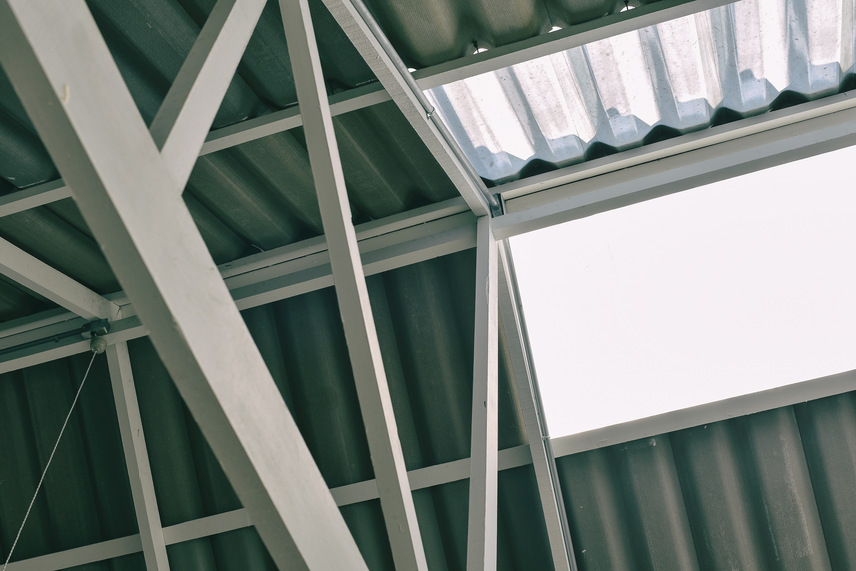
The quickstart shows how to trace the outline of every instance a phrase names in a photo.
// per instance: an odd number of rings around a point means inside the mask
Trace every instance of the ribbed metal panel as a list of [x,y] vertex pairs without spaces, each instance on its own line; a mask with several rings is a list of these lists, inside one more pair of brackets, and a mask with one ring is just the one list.
[[856,496],[852,492],[856,483],[856,394],[850,393],[566,457],[557,460],[577,558],[581,570],[659,569],[709,569],[808,570],[851,569],[856,561],[853,538],[856,531]]
[[[433,96],[483,177],[500,181],[551,168],[845,89],[854,71],[854,0],[743,0],[734,6],[606,41],[435,91]],[[856,569],[856,396],[849,394],[562,458],[557,461],[580,569]],[[416,469],[469,456],[475,255],[465,252],[369,278],[369,289],[407,468]],[[337,487],[374,477],[333,291],[322,290],[244,312],[245,319],[328,485]],[[202,157],[192,175],[184,198],[217,263],[321,233],[303,135],[296,129]],[[17,560],[138,533],[105,361],[99,357],[14,556]],[[602,16],[624,6],[617,0],[416,1],[371,0],[369,6],[407,64],[422,67]],[[161,519],[168,526],[241,507],[237,498],[147,339],[129,343]],[[336,117],[335,124],[355,220],[378,218],[455,196],[455,190],[391,102]],[[0,555],[6,554],[89,357],[83,355],[0,376]],[[150,122],[214,0],[92,0],[89,4],[144,118]],[[0,219],[1,235],[101,293],[120,288],[74,204],[69,200]],[[269,2],[214,125],[227,125],[295,104],[294,89],[277,2]],[[532,466],[502,471],[499,478],[499,568],[506,571],[552,568]],[[466,555],[468,482],[463,480],[414,492],[415,502],[430,569],[462,569]],[[0,72],[0,193],[6,194],[59,176],[5,78]],[[245,528],[167,547],[173,569],[273,569],[254,528]],[[374,80],[371,73],[318,2],[312,0],[325,76],[330,93]],[[343,506],[342,512],[371,569],[393,569],[378,500]],[[510,380],[507,350],[500,348],[500,448],[524,444],[521,415]],[[0,322],[34,312],[50,304],[0,278]],[[135,571],[145,568],[141,553],[81,567]],[[504,93],[509,103],[501,114],[487,113],[482,103],[490,89]]]
[[[473,54],[477,48],[489,48],[508,44],[547,32],[554,26],[565,26],[584,22],[617,12],[625,7],[623,0],[443,0],[428,2],[417,0],[368,0],[364,3],[370,8],[381,27],[405,62],[417,69]],[[628,3],[634,7],[654,2],[645,0],[633,0]]]
[[499,183],[713,126],[853,88],[856,57],[856,34],[853,0],[743,0],[736,3],[597,42],[434,89],[428,93],[480,176]]
[[[370,277],[369,289],[407,468],[415,469],[470,456],[475,252],[467,251]],[[374,477],[334,290],[326,289],[243,312],[246,322],[329,487],[360,482]],[[14,559],[23,558],[137,533],[105,360],[99,357],[82,395],[78,412],[67,433]],[[128,343],[162,525],[168,526],[242,507],[148,339]],[[82,356],[0,376],[0,455],[0,554],[7,550],[74,392],[87,356]],[[532,467],[504,471],[500,479],[500,530],[506,569],[528,569],[528,561],[550,561]],[[465,562],[467,481],[417,491],[417,510],[432,569],[460,569]],[[269,568],[268,557],[254,530],[249,529],[169,546],[169,558],[174,569]],[[376,500],[342,507],[342,511],[371,569],[394,569],[379,504]],[[500,391],[500,448],[509,448],[525,443],[522,419],[509,376],[508,352],[501,346]],[[229,565],[242,560],[255,563],[249,567]]]
[[[302,129],[295,129],[201,157],[193,170],[184,199],[217,264],[321,234],[322,228]],[[379,218],[456,196],[455,189],[392,102],[335,117],[334,122],[355,221]],[[214,1],[141,0],[133,2],[93,0],[89,5],[145,121],[151,121]],[[121,289],[72,200],[65,201],[0,218],[0,236],[98,292],[109,293]],[[271,1],[266,7],[213,126],[222,126],[295,104],[296,100],[278,4]],[[4,74],[0,75],[0,195],[55,179],[59,176]],[[320,2],[312,2],[327,83],[331,92],[374,80],[370,71]],[[2,284],[0,288],[0,322],[27,314],[45,304],[28,298],[25,291]]]
[[[15,560],[138,533],[105,359],[96,360],[75,414],[69,423],[15,552]],[[0,376],[0,514],[0,542],[4,560],[12,543],[89,360],[88,354]]]

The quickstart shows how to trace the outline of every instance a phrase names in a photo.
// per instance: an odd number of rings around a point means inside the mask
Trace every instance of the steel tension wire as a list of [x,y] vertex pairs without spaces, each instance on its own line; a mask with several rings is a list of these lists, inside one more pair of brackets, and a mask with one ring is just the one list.
[[93,353],[83,377],[67,414],[60,430],[58,436],[41,476],[17,534],[4,563],[1,571],[5,571],[10,561],[15,548],[19,540],[25,524],[30,514],[36,498],[44,481],[47,472],[56,452],[61,439],[77,402],[95,359],[98,354],[103,353],[107,346],[107,343],[103,336],[93,336],[90,344],[90,348]]

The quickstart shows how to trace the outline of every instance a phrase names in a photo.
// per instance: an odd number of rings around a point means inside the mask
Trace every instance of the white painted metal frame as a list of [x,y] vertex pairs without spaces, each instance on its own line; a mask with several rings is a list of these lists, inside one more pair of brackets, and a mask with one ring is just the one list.
[[472,420],[467,552],[467,571],[496,569],[497,559],[498,442],[498,250],[492,230],[490,217],[485,216],[478,219],[476,272]]
[[0,237],[0,273],[38,294],[54,302],[79,316],[89,320],[117,318],[120,308],[112,302],[4,239]]
[[[659,161],[663,176],[696,178],[699,171],[692,160],[668,169],[661,159],[693,151],[719,151],[743,137],[747,137],[767,151],[758,156],[752,146],[740,145],[741,155],[724,153],[718,174],[727,173],[728,160],[743,156],[755,160],[741,164],[743,170],[762,168],[767,165],[852,144],[856,128],[851,122],[856,101],[851,94],[842,94],[677,139],[504,186],[513,217],[516,199],[541,190],[572,184],[575,180],[588,182],[617,170]],[[698,410],[684,411],[558,440],[553,445],[558,456],[713,421],[839,393],[856,388],[852,375],[842,379],[834,378],[788,387],[768,393],[735,399]],[[260,254],[222,268],[225,276],[240,280],[241,287],[261,291],[260,304],[332,284],[329,268],[311,277],[294,273],[325,264],[323,240],[316,239],[264,254]],[[377,271],[424,259],[422,252],[429,252],[428,257],[472,247],[476,241],[470,229],[450,243],[448,231],[461,232],[472,226],[472,218],[461,226],[449,225],[435,239],[431,221],[418,239],[386,265],[387,258],[412,229],[409,212],[392,218],[366,224],[359,234],[364,257],[374,254],[369,266]],[[64,325],[68,329],[75,316],[53,313],[9,325],[0,332],[0,343],[11,339],[22,342]],[[0,364],[0,372],[88,350],[86,342],[73,340],[72,344],[61,353],[32,350],[27,357]],[[117,339],[143,336],[146,331],[133,316],[118,322]],[[616,206],[615,201],[609,202],[609,186],[603,186],[601,198],[596,196],[585,205],[598,212]],[[467,208],[460,202],[439,208],[436,216],[455,216]],[[420,225],[433,219],[432,206],[414,213],[412,224]],[[771,153],[769,146],[777,141],[786,142],[786,149]],[[318,261],[295,265],[303,254],[317,257]],[[286,278],[289,282],[265,289],[266,281]],[[375,250],[366,246],[381,239],[385,246]],[[248,307],[255,303],[243,302],[238,296],[239,304]],[[500,216],[493,223],[501,226],[504,221]],[[535,224],[544,225],[537,217],[531,217]],[[585,211],[578,209],[574,215],[585,215]],[[133,313],[131,306],[125,306],[124,311]],[[521,232],[518,220],[514,233]]]
[[[843,94],[692,135],[501,187],[510,214],[495,220],[498,235],[509,236],[696,185],[855,143],[853,101],[851,94]],[[856,388],[856,374],[850,373],[738,398],[554,441],[555,453],[560,456],[651,435],[840,393]],[[82,547],[53,565],[22,562],[10,569],[66,567],[142,550],[144,546],[138,536],[106,542],[103,550],[97,546]],[[250,525],[248,512],[240,510],[163,530],[166,544]],[[291,279],[277,290],[290,292],[329,285],[332,274],[328,268],[309,276],[310,266],[295,273],[279,269],[271,273],[267,262],[254,262],[262,265],[245,273],[229,274],[246,281],[240,288],[257,288],[269,279],[254,280],[252,271]],[[0,199],[0,216],[71,195],[60,181]],[[216,150],[216,144],[231,144],[241,138],[284,125],[298,116],[291,111],[279,117],[212,133],[202,152]],[[454,467],[430,467],[420,471],[430,486],[467,477],[467,467],[459,461]],[[334,492],[338,503],[378,498],[377,483],[365,482]],[[367,90],[357,99],[340,98],[337,109],[343,111],[364,101],[383,99]],[[376,263],[383,265],[402,233],[393,232]],[[418,260],[421,247],[429,248],[426,234],[418,245],[407,252],[408,260]],[[131,326],[132,316],[122,323],[137,336],[147,334],[141,325]],[[22,324],[15,335],[29,332],[29,324]],[[313,255],[323,254],[323,247],[312,244]],[[498,469],[504,468],[503,451],[498,454]],[[56,317],[45,317],[42,322],[58,324]],[[533,460],[516,459],[511,465],[521,465]],[[534,457],[537,450],[530,437],[529,449]],[[613,171],[631,166],[626,176]],[[633,189],[630,180],[639,180],[642,185]],[[660,159],[684,154],[670,162]],[[413,490],[415,472],[408,474]],[[85,559],[97,553],[99,559]],[[537,476],[539,459],[534,460]]]
[[[68,0],[60,4],[45,1],[5,0],[0,3],[0,61],[57,166],[72,189],[79,208],[150,333],[157,350],[241,500],[253,516],[257,530],[279,568],[325,568],[366,569],[364,561],[217,270],[183,202],[173,172],[152,139],[83,0]],[[217,73],[232,76],[235,68],[219,67]],[[207,131],[206,124],[185,127]],[[219,101],[224,93],[208,94]],[[250,33],[255,21],[245,21]],[[181,255],[173,253],[180,243]]]
[[856,144],[856,93],[846,92],[841,94],[691,134],[528,179],[500,187],[506,214],[496,220],[495,229],[498,238],[505,238],[635,203]]
[[540,502],[544,516],[555,571],[576,571],[576,564],[563,500],[542,409],[523,316],[523,311],[516,287],[517,282],[510,250],[506,241],[499,242],[499,312],[513,370],[512,376],[522,413],[538,488]]
[[327,244],[338,303],[378,489],[381,507],[396,569],[427,571],[427,563],[413,500],[407,480],[406,470],[391,399],[354,228],[351,219],[351,210],[328,103],[321,64],[307,0],[281,0],[280,5],[299,104],[305,121],[304,131]]
[[199,125],[211,125],[220,106],[221,101],[230,83],[267,0],[218,0],[212,10],[156,115],[150,128],[151,137],[160,151],[166,167],[171,173],[179,193],[183,191],[207,134],[207,130],[199,129]]
[[145,440],[127,344],[123,342],[111,345],[106,349],[106,354],[121,436],[144,557],[149,570],[165,571],[170,568],[167,556],[166,545],[157,504],[149,459]]
[[[447,203],[424,208],[411,219],[394,217],[389,221],[372,222],[361,225],[358,235],[365,275],[370,275],[475,247],[475,220],[463,201],[459,199]],[[324,239],[313,239],[305,242],[258,254],[223,266],[220,271],[239,309],[247,309],[334,285],[329,256]],[[33,346],[10,352],[0,357],[0,374],[88,351],[88,341],[74,337],[53,341],[53,336],[78,329],[86,322],[67,312],[48,311],[43,314],[8,324],[0,332],[0,350],[14,347],[42,339],[48,339],[43,346]],[[110,297],[121,306],[123,318],[113,323],[108,343],[127,341],[148,335],[148,331],[140,322],[131,304],[122,293]]]
[[498,205],[496,199],[490,195],[484,184],[442,123],[434,114],[433,108],[422,93],[361,0],[324,0],[326,6],[400,110],[475,214],[479,216],[490,215],[492,206]]

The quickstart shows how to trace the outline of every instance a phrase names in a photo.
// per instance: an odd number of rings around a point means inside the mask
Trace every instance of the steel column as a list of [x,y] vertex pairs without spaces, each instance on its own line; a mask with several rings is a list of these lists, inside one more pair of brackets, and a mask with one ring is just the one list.
[[127,344],[123,342],[111,345],[107,348],[106,353],[121,436],[145,561],[149,571],[160,571],[170,569],[156,498],[148,454],[145,441]]
[[481,217],[478,222],[475,310],[472,425],[467,554],[467,571],[496,569],[497,554],[498,412],[498,247],[493,235],[490,217]]
[[118,306],[66,275],[31,255],[4,239],[0,237],[0,273],[27,288],[88,320],[117,318],[119,311]]

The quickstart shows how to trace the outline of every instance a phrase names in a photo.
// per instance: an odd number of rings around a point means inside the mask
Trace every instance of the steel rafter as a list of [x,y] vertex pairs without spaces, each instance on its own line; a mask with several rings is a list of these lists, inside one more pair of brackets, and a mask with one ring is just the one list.
[[325,88],[321,64],[307,0],[281,0],[280,5],[299,104],[305,121],[304,132],[330,260],[337,299],[378,489],[380,502],[396,568],[427,571],[427,563],[413,500],[407,480],[407,474],[388,385],[355,232],[351,219],[351,211]]
[[491,195],[424,95],[395,51],[361,0],[324,0],[326,6],[400,110],[475,214],[479,216],[489,215],[498,208],[497,199]]
[[[0,61],[48,150],[70,187],[80,210],[146,326],[163,361],[242,502],[253,516],[258,532],[279,568],[328,568],[365,569],[365,563],[214,264],[180,196],[180,187],[151,137],[84,1],[71,0],[61,3],[26,0],[0,1]],[[232,74],[235,69],[220,68],[220,73]],[[161,194],[152,201],[152,188]],[[193,125],[197,129],[207,130],[207,125]],[[224,93],[208,95],[219,100]]]

